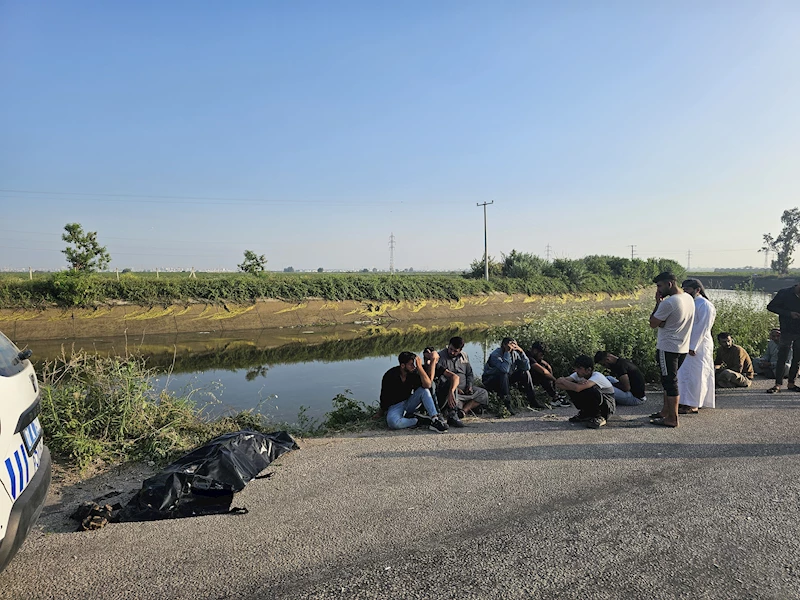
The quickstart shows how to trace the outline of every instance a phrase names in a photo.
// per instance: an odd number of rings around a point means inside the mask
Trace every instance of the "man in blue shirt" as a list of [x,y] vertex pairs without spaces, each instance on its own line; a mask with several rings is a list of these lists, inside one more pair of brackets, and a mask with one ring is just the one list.
[[537,400],[534,392],[533,383],[530,372],[530,361],[522,349],[513,338],[507,337],[502,340],[500,347],[492,352],[484,368],[482,379],[485,388],[498,394],[503,400],[505,407],[511,414],[515,414],[511,404],[510,387],[513,385],[521,389],[525,394],[529,407],[536,409],[547,409],[551,407]]

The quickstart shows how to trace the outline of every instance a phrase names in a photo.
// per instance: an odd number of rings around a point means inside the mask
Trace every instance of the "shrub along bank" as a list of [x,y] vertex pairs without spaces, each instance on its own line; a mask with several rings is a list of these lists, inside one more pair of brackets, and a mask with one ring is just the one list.
[[162,278],[126,273],[117,278],[108,274],[84,274],[66,271],[30,280],[23,277],[3,277],[0,281],[0,308],[89,307],[113,301],[148,306],[190,302],[250,304],[260,299],[298,301],[308,298],[320,298],[333,301],[350,300],[361,301],[452,300],[496,292],[533,295],[556,295],[570,293],[628,293],[651,284],[652,277],[664,270],[671,270],[681,277],[684,270],[672,260],[635,260],[613,257],[589,257],[578,260],[559,259],[551,263],[531,264],[531,255],[514,253],[505,259],[511,265],[488,281],[476,278],[470,273],[465,275],[297,274],[199,274],[195,277],[166,277]]

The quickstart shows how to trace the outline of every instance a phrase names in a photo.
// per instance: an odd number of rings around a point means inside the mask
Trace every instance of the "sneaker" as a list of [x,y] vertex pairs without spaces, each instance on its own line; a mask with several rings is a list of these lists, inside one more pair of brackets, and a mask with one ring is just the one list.
[[555,408],[562,407],[567,407],[571,406],[571,401],[567,398],[561,397],[557,397],[551,401],[551,406]]
[[452,427],[457,428],[464,428],[465,424],[455,414],[447,418],[447,424]]
[[449,428],[448,424],[443,421],[441,417],[438,415],[433,417],[428,427],[432,431],[439,433],[445,433]]
[[579,411],[579,413],[569,418],[569,422],[576,423],[583,423],[587,422],[591,420],[591,417],[587,417],[581,413]]
[[591,419],[586,422],[586,427],[594,429],[598,429],[603,426],[605,426],[607,422],[606,419],[601,416],[598,416]]
[[457,409],[456,414],[458,418],[459,419],[463,419],[466,415],[466,413],[461,409]]
[[433,420],[432,418],[419,412],[415,412],[410,416],[417,419],[417,423],[416,427],[421,428],[426,428],[430,426]]

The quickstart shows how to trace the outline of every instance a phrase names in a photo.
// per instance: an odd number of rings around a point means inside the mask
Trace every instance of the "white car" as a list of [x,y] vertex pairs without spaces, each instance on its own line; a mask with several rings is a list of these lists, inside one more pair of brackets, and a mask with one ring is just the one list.
[[4,569],[24,542],[40,513],[46,498],[51,478],[51,460],[49,451],[43,442],[42,431],[38,416],[40,408],[39,386],[34,369],[29,359],[30,351],[21,352],[6,336],[0,333],[0,482],[2,486],[0,493],[0,570]]

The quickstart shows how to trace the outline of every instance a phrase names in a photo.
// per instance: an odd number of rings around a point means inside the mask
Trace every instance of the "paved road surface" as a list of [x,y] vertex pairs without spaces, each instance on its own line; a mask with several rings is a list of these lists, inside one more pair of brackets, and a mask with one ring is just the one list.
[[470,428],[442,435],[419,431],[368,434],[362,437],[304,441],[301,449],[278,460],[272,479],[253,481],[234,501],[250,514],[115,525],[90,533],[35,533],[0,578],[0,598],[26,599],[429,598],[773,598],[783,600],[800,597],[800,419],[800,394],[765,395],[763,380],[757,389],[719,393],[718,409],[683,418],[679,430],[650,427],[645,416],[658,406],[621,407],[617,418],[599,432],[567,423],[574,409],[558,409],[551,414],[530,413],[503,421],[475,420]]

